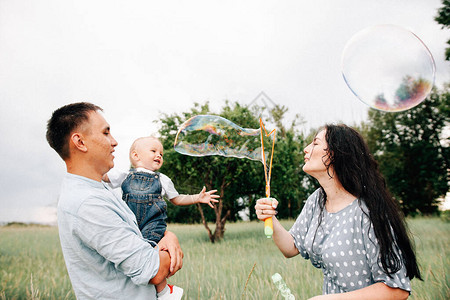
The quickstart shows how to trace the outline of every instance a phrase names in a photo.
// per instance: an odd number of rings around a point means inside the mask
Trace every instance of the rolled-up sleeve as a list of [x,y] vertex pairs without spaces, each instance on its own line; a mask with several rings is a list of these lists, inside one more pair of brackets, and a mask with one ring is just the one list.
[[[399,288],[409,292],[411,291],[410,279],[406,276],[407,272],[403,263],[400,269],[395,273],[389,276],[383,269],[380,260],[380,248],[374,232],[373,226],[368,217],[364,215],[362,218],[363,240],[367,260],[370,266],[372,277],[374,282],[382,282],[388,286],[394,288]],[[401,257],[398,252],[394,244],[394,250],[395,254],[399,257],[401,262]]]
[[99,253],[103,258],[114,265],[116,269],[124,274],[132,280],[134,284],[141,285],[148,284],[149,280],[155,276],[158,271],[159,265],[159,255],[158,250],[154,248],[142,238],[138,229],[132,226],[125,220],[128,216],[124,215],[120,207],[116,207],[113,203],[110,203],[98,198],[93,197],[86,200],[79,208],[77,222],[75,225],[75,234],[82,240],[84,245]]

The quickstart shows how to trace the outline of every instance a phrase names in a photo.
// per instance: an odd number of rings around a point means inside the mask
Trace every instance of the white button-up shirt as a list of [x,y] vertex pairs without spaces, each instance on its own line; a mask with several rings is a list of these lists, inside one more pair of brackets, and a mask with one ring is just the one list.
[[117,197],[105,183],[68,173],[64,179],[58,205],[58,223],[60,240],[64,257],[73,288],[78,299],[156,299],[156,292],[154,286],[148,284],[149,280],[155,276],[159,267],[159,256],[158,251],[142,238],[134,215],[123,201]]

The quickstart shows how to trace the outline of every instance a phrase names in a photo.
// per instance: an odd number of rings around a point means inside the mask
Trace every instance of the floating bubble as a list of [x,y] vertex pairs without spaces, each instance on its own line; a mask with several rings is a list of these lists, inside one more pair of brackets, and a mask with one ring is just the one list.
[[255,129],[243,128],[224,118],[219,116],[209,115],[197,115],[184,122],[180,127],[177,134],[174,145],[174,149],[179,153],[192,156],[200,156],[219,155],[227,157],[246,158],[263,162],[264,164],[261,143],[261,129]]
[[274,273],[276,274],[272,275],[272,280],[277,287],[283,297],[287,300],[295,300],[295,296],[292,294],[290,290],[287,286],[281,275],[278,273]]
[[[261,119],[260,120],[260,129],[255,129],[243,128],[224,118],[219,116],[209,115],[197,115],[184,122],[180,127],[177,133],[174,144],[174,149],[179,153],[192,156],[200,156],[219,155],[227,157],[246,158],[263,162],[266,185],[266,197],[270,197],[270,188],[272,161],[273,157],[275,140],[275,129],[268,133]],[[271,217],[265,220],[265,234],[269,239],[273,233],[273,225]],[[272,149],[270,159],[265,149],[270,149],[270,145]],[[266,138],[272,136],[272,142]],[[269,159],[269,164],[266,163]]]
[[401,27],[394,25],[377,25],[365,29],[355,34],[347,43],[342,54],[342,71],[345,82],[354,94],[363,102],[375,109],[390,112],[403,111],[411,108],[424,101],[431,91],[435,77],[435,64],[432,54],[423,42],[413,33]]

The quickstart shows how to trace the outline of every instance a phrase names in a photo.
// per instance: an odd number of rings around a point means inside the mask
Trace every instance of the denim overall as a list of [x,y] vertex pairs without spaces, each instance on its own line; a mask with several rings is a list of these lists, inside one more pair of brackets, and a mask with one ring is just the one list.
[[144,238],[158,243],[164,235],[167,226],[166,222],[167,216],[167,204],[161,194],[162,189],[161,186],[159,173],[135,172],[130,172],[130,173],[121,185],[123,193],[122,198],[127,204],[136,217],[139,228],[141,231]]

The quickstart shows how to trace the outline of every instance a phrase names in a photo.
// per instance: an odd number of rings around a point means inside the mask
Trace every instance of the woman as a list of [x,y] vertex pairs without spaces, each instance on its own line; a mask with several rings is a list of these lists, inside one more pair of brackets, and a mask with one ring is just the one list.
[[404,218],[397,204],[388,191],[384,180],[378,169],[378,165],[369,152],[368,147],[361,135],[353,129],[345,125],[327,125],[316,136],[311,144],[304,149],[304,171],[319,181],[321,187],[309,196],[301,213],[290,230],[286,231],[275,216],[278,203],[276,199],[260,198],[255,206],[257,216],[261,221],[272,216],[274,229],[273,240],[284,255],[289,258],[300,254],[306,259],[310,259],[314,266],[324,271],[323,296],[313,297],[318,299],[407,299],[411,290],[410,280],[416,277],[421,278],[415,255],[407,232]]

